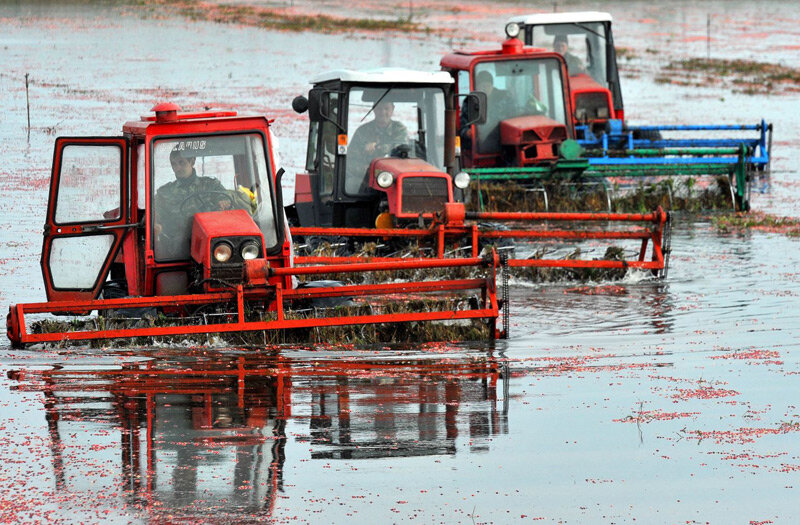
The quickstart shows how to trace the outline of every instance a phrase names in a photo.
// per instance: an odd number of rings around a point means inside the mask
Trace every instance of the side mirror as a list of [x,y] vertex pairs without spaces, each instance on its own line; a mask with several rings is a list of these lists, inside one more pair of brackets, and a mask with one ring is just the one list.
[[328,97],[324,97],[325,92],[324,90],[314,88],[309,93],[308,105],[309,117],[311,121],[319,121],[327,117],[327,108],[323,108],[323,97],[326,101]]
[[292,102],[292,108],[296,113],[301,114],[307,111],[309,107],[309,102],[307,98],[301,95],[294,98]]
[[487,97],[486,93],[479,91],[473,91],[466,96],[461,110],[466,114],[464,120],[462,121],[464,126],[468,126],[474,124],[482,124],[486,122],[487,110]]

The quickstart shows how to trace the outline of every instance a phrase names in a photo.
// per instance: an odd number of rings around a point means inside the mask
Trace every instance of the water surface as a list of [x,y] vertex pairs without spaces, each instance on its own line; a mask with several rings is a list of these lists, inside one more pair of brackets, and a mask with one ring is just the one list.
[[[800,241],[771,233],[719,234],[706,217],[676,217],[668,279],[657,282],[635,274],[618,283],[512,284],[512,338],[492,344],[423,344],[407,350],[358,347],[247,349],[170,347],[135,349],[13,349],[0,341],[0,515],[4,521],[275,522],[566,523],[792,523],[800,519],[797,490],[800,467],[800,414],[796,402],[800,329],[797,320]],[[53,140],[61,135],[119,135],[123,121],[137,119],[158,102],[171,100],[188,109],[215,107],[264,113],[274,117],[284,166],[293,174],[303,163],[307,123],[290,111],[290,99],[308,89],[307,80],[322,70],[386,65],[433,69],[452,46],[491,46],[506,17],[526,11],[517,3],[465,3],[460,11],[427,1],[414,15],[439,31],[428,34],[316,34],[266,31],[241,25],[198,22],[121,7],[37,3],[0,5],[0,45],[6,58],[0,77],[1,99],[0,304],[44,300],[38,263]],[[755,97],[719,89],[655,84],[654,78],[670,59],[704,55],[707,15],[712,15],[712,56],[791,62],[800,46],[800,12],[780,2],[681,2],[663,6],[640,2],[567,2],[558,9],[604,9],[614,14],[618,44],[633,49],[637,57],[622,65],[626,114],[635,123],[757,123],[762,117],[775,124],[775,159],[770,184],[753,198],[754,209],[800,217],[796,164],[800,137],[798,92]],[[324,12],[397,16],[408,5],[328,2],[315,4]],[[24,74],[30,81],[31,134],[28,142]]]

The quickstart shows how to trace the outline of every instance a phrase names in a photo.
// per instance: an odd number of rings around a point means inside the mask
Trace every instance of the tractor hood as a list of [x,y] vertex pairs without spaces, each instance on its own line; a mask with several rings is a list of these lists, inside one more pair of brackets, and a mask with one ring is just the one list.
[[[415,219],[422,215],[428,219],[436,213],[444,210],[444,204],[453,201],[452,177],[440,169],[421,159],[413,158],[396,158],[390,157],[377,159],[372,163],[370,184],[372,188],[386,193],[390,215],[400,219]],[[392,181],[390,185],[382,188],[378,183],[379,175],[386,171],[392,175]]]
[[374,160],[372,173],[375,175],[383,171],[387,171],[393,174],[396,178],[403,174],[416,173],[414,174],[428,173],[426,172],[444,174],[443,171],[424,160],[416,158],[407,158],[385,157]]
[[240,209],[198,213],[194,214],[191,247],[192,259],[202,267],[205,292],[217,290],[226,287],[221,283],[242,283],[244,264],[246,260],[265,259],[264,242],[262,233],[248,212]]
[[500,138],[502,146],[514,149],[515,164],[519,166],[525,166],[551,160],[555,161],[558,157],[558,145],[567,139],[567,130],[565,125],[546,116],[540,115],[523,116],[507,119],[500,122]]

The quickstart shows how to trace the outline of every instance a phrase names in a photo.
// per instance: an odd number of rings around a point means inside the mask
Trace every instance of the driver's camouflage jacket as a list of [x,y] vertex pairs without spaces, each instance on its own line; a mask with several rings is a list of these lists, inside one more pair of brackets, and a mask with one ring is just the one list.
[[[382,128],[373,120],[362,125],[355,131],[348,147],[348,160],[352,165],[348,167],[348,173],[356,173],[363,175],[373,158],[383,157],[389,154],[395,146],[408,143],[408,131],[405,125],[392,119],[388,125]],[[373,142],[376,144],[375,151],[370,154],[365,151],[366,145]]]
[[208,192],[221,193],[227,193],[225,188],[217,179],[210,177],[200,177],[193,171],[192,175],[186,179],[177,179],[162,186],[157,190],[155,200],[155,222],[161,226],[164,235],[180,242],[188,240],[191,234],[191,221],[194,214],[201,211],[214,211],[210,209],[202,209],[203,201],[186,200],[195,195],[201,197]]

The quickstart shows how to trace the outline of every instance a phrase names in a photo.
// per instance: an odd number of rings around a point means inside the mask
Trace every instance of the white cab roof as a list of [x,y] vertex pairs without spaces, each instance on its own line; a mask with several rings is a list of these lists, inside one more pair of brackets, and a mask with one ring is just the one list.
[[418,71],[402,68],[377,68],[375,69],[358,71],[354,70],[336,70],[324,73],[312,78],[311,83],[315,84],[332,80],[361,83],[383,83],[436,84],[452,84],[453,80],[449,73],[443,71],[431,72]]
[[559,24],[564,23],[599,22],[611,22],[612,18],[610,14],[605,12],[587,11],[581,12],[551,13],[546,13],[526,15],[521,15],[510,18],[508,22],[514,22],[526,25]]

